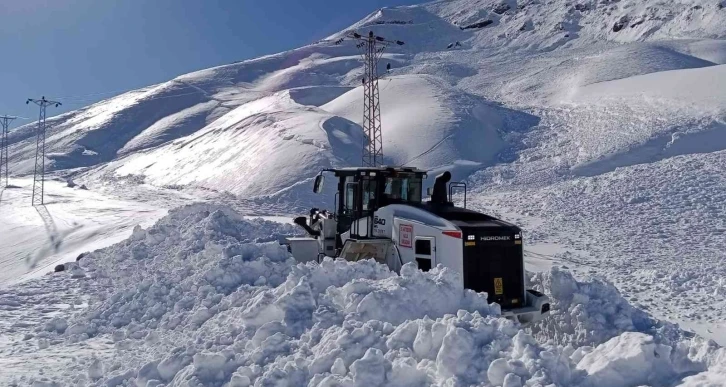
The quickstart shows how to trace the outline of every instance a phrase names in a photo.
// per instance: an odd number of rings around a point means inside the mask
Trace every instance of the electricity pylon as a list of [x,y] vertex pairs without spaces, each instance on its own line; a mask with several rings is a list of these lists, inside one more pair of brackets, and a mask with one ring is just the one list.
[[[364,75],[362,80],[364,91],[364,111],[363,128],[368,140],[367,144],[363,151],[362,161],[364,166],[378,166],[383,160],[380,103],[378,80],[379,79],[377,66],[380,59],[385,48],[392,44],[403,45],[403,41],[397,40],[393,41],[376,35],[371,30],[368,35],[364,36],[354,32],[350,33],[347,37],[360,41],[356,45],[362,52],[364,63]],[[335,44],[340,44],[343,40],[338,40]],[[390,63],[386,69],[390,70]]]
[[19,117],[13,116],[4,115],[0,117],[0,132],[0,185],[4,176],[4,187],[8,187],[8,174],[9,176],[8,167],[8,146],[9,148],[8,136],[9,126],[12,121]]
[[32,102],[39,106],[40,110],[37,130],[36,151],[34,177],[32,199],[32,206],[44,204],[44,186],[45,164],[45,150],[46,128],[46,107],[52,105],[58,107],[62,105],[60,102],[46,100],[44,96],[39,100],[35,99],[27,99],[26,104]]

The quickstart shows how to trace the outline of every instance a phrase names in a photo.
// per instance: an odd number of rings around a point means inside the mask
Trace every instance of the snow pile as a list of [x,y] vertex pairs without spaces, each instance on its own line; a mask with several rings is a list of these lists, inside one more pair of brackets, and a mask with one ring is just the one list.
[[673,341],[677,340],[680,333],[671,323],[665,325],[652,319],[648,314],[632,306],[613,285],[597,278],[592,278],[586,282],[578,282],[570,272],[561,270],[555,266],[548,272],[535,273],[530,281],[533,288],[551,296],[552,300],[552,312],[548,318],[535,324],[532,328],[532,332],[540,341],[551,340],[561,345],[569,345],[575,347],[598,345],[624,332],[642,332],[659,335],[659,337]]
[[570,272],[564,271],[555,266],[548,272],[535,273],[530,280],[531,286],[550,295],[552,303],[552,310],[548,318],[534,324],[531,328],[532,335],[540,342],[556,343],[571,358],[576,370],[586,371],[581,385],[601,386],[669,385],[685,375],[698,374],[683,379],[683,386],[699,386],[708,381],[721,386],[726,380],[726,351],[712,342],[679,330],[676,325],[655,320],[641,310],[635,308],[626,301],[612,284],[597,278],[591,278],[584,282],[577,281]]
[[[534,280],[553,295],[553,323],[535,327],[531,336],[512,321],[499,317],[499,306],[486,304],[486,295],[462,288],[454,271],[439,267],[424,274],[411,265],[404,266],[400,276],[373,261],[352,263],[327,258],[321,263],[296,264],[284,247],[275,242],[283,236],[297,231],[289,226],[258,220],[245,220],[224,206],[194,205],[173,211],[148,230],[137,229],[127,241],[82,257],[79,268],[52,276],[70,288],[82,286],[91,294],[86,312],[55,317],[44,324],[35,351],[51,351],[79,345],[98,346],[98,339],[115,349],[81,357],[56,377],[15,379],[32,382],[108,385],[228,386],[269,385],[347,386],[490,385],[498,386],[571,385],[607,386],[678,380],[688,374],[694,381],[716,380],[725,355],[712,344],[696,339],[667,344],[660,333],[619,333],[639,327],[637,319],[648,317],[627,307],[603,283],[577,283],[566,272],[554,271]],[[585,295],[591,298],[588,315],[578,311]],[[569,345],[542,340],[544,333],[559,337]],[[598,298],[616,303],[611,311]],[[611,323],[629,317],[631,325]],[[648,370],[646,376],[632,373],[634,369]],[[581,346],[578,342],[587,342],[598,347]],[[594,306],[603,309],[597,314],[591,313]],[[606,335],[586,330],[603,329]],[[593,320],[606,320],[598,326]]]
[[261,220],[245,220],[227,208],[211,205],[194,205],[174,210],[147,231],[137,227],[129,239],[108,248],[87,254],[81,261],[83,267],[98,283],[107,285],[108,293],[101,297],[106,298],[90,312],[86,322],[90,332],[107,332],[132,324],[135,330],[160,326],[171,329],[197,326],[217,310],[209,311],[208,307],[218,303],[224,295],[232,293],[240,286],[264,283],[278,285],[284,281],[294,261],[280,243],[286,235],[294,235],[299,231],[291,225]]
[[[713,363],[711,359],[724,356],[724,349],[709,352],[711,357],[704,358],[702,351],[709,348],[707,343],[699,342],[684,342],[675,347],[658,343],[654,337],[643,333],[627,332],[610,340],[594,349],[582,347],[571,356],[578,360],[577,369],[587,372],[583,385],[603,386],[671,385],[681,375],[697,375],[684,378],[681,386],[696,386],[701,380],[712,380],[716,386],[723,385],[726,376],[723,372],[723,362]],[[712,363],[712,370],[707,368]]]
[[[541,216],[533,237],[586,251],[589,257],[565,256],[613,280],[636,306],[630,306],[610,284],[599,280],[580,282],[558,270],[536,276],[533,284],[553,297],[553,314],[526,334],[504,319],[481,296],[457,287],[451,271],[437,270],[424,274],[406,267],[400,277],[371,262],[349,263],[328,260],[319,265],[297,265],[277,242],[296,228],[257,220],[246,221],[222,206],[195,206],[175,211],[151,229],[136,229],[129,240],[87,256],[50,280],[19,285],[0,295],[0,326],[16,347],[0,347],[3,368],[34,376],[33,364],[56,365],[36,361],[68,353],[79,354],[61,373],[47,373],[64,384],[210,385],[287,384],[491,385],[559,385],[704,384],[724,381],[724,351],[698,338],[686,339],[674,327],[658,323],[636,307],[660,312],[659,317],[685,317],[705,325],[699,333],[725,332],[723,295],[724,187],[724,74],[726,10],[724,1],[602,0],[451,0],[416,6],[380,9],[350,28],[407,41],[387,48],[380,64],[393,66],[380,83],[385,163],[454,170],[456,181],[487,165],[469,185],[476,190],[502,193],[485,207]],[[336,42],[343,32],[323,41],[283,53],[195,72],[49,119],[49,168],[91,187],[112,184],[115,191],[144,202],[150,199],[123,185],[155,185],[149,191],[166,201],[158,186],[238,193],[257,208],[320,207],[310,196],[310,180],[320,168],[356,164],[365,139],[361,131],[361,64],[354,39]],[[58,202],[41,216],[60,260],[119,238],[118,230],[161,215],[153,206],[133,207],[94,200],[87,193],[81,209]],[[29,239],[42,240],[25,226],[34,213],[12,214],[5,254],[13,262],[31,261],[44,268],[45,248],[27,259]],[[14,174],[32,171],[35,151],[33,124],[10,132],[10,165]],[[17,277],[18,270],[10,266],[0,280]],[[75,231],[76,211],[86,214]],[[73,233],[62,237],[65,223],[74,227]],[[5,190],[3,200],[20,196]]]

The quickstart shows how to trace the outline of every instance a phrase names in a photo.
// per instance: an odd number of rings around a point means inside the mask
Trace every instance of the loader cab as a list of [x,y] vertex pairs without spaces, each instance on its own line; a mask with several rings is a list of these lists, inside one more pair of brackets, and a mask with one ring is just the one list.
[[[342,233],[351,230],[351,236],[366,237],[372,235],[371,230],[352,230],[351,226],[354,220],[373,216],[374,212],[380,208],[392,204],[401,204],[420,205],[422,201],[422,194],[423,181],[426,177],[426,172],[413,168],[373,167],[358,167],[323,170],[316,178],[314,192],[322,191],[323,172],[333,172],[338,179],[335,200],[335,207],[338,233]],[[369,222],[369,228],[373,227],[373,222]]]

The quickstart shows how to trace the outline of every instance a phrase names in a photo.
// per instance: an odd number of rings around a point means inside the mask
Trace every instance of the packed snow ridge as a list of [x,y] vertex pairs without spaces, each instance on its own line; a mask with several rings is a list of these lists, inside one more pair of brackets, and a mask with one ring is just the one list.
[[[526,330],[501,316],[497,304],[487,304],[485,294],[461,288],[453,271],[440,267],[425,273],[407,264],[398,275],[371,260],[354,263],[327,258],[321,263],[297,264],[279,240],[297,231],[292,226],[261,220],[246,220],[227,207],[203,204],[175,209],[149,229],[136,228],[130,238],[110,247],[86,254],[77,262],[66,263],[66,270],[0,292],[4,330],[15,343],[2,354],[7,367],[0,374],[2,385],[39,385],[229,386],[370,386],[471,385],[494,386],[634,386],[642,384],[696,386],[720,380],[726,368],[726,351],[710,342],[684,334],[672,325],[660,323],[628,304],[612,285],[600,280],[576,281],[570,273],[558,269],[530,276],[533,285],[554,297],[552,317]],[[27,323],[53,300],[77,306],[60,309],[37,325]],[[73,353],[47,364],[39,360],[52,353]]]

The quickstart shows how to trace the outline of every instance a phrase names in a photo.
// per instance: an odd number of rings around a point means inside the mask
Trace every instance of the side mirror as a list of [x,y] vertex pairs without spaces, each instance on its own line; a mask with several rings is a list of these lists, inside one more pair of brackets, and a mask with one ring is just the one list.
[[324,181],[324,175],[320,174],[316,176],[314,183],[313,192],[317,194],[323,191],[322,190],[322,189]]
[[427,194],[427,196],[431,197],[433,194],[433,187],[428,187],[426,192]]

